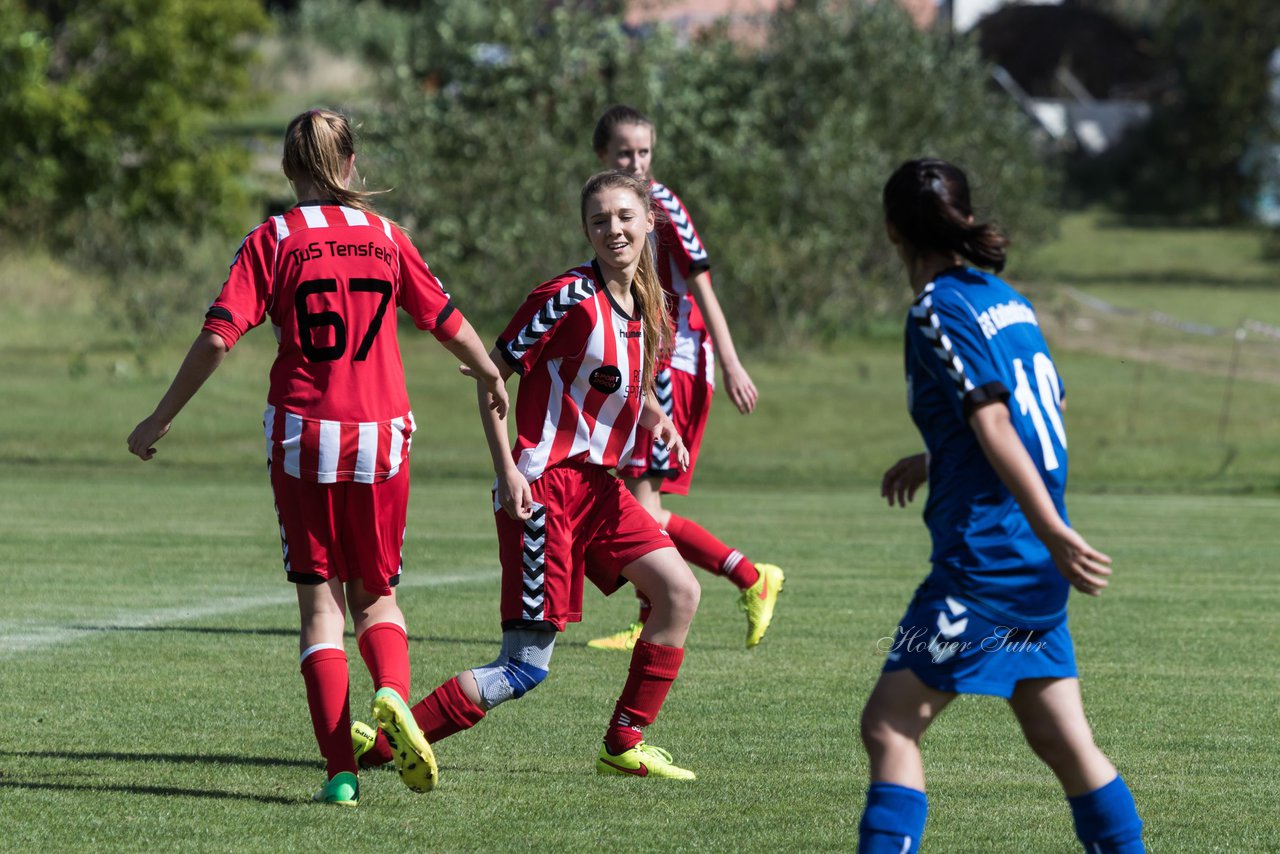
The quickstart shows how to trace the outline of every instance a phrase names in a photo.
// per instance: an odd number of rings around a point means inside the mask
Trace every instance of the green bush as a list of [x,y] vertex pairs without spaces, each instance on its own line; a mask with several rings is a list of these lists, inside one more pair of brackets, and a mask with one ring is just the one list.
[[242,185],[249,154],[240,142],[218,132],[229,116],[249,95],[248,65],[254,51],[248,38],[264,31],[270,23],[257,0],[98,0],[94,2],[42,3],[0,0],[0,145],[7,153],[0,166],[0,227],[28,242],[41,239],[62,254],[70,248],[81,262],[107,273],[112,283],[107,303],[119,307],[122,293],[134,294],[135,308],[119,314],[131,331],[145,333],[166,322],[165,305],[192,301],[185,273],[210,270],[206,263],[195,264],[188,244],[209,232],[226,235],[241,227],[248,199]]
[[881,226],[879,191],[891,170],[904,159],[927,155],[949,158],[970,170],[977,199],[1007,223],[1016,239],[1033,240],[1053,225],[1047,205],[1052,175],[1034,150],[1030,130],[1014,106],[989,87],[989,74],[973,45],[917,30],[894,4],[796,4],[773,15],[762,43],[729,40],[724,29],[712,29],[689,43],[661,27],[634,34],[619,16],[528,0],[485,6],[460,0],[436,0],[411,13],[363,2],[354,16],[341,0],[308,0],[297,14],[305,30],[337,48],[359,47],[380,69],[386,92],[362,118],[368,144],[362,157],[372,184],[395,187],[381,203],[408,225],[429,259],[471,313],[503,316],[531,286],[589,253],[578,224],[577,191],[598,165],[589,146],[594,120],[610,102],[629,102],[651,115],[659,129],[654,173],[685,199],[713,258],[715,280],[737,335],[744,341],[834,335],[861,330],[903,304],[906,291]]

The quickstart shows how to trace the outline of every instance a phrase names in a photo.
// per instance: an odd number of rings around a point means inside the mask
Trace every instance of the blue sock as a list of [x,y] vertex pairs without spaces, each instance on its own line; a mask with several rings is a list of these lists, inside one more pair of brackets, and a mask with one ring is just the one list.
[[859,827],[858,854],[916,854],[925,825],[927,812],[927,798],[924,792],[895,784],[874,782],[868,788],[865,808]]
[[1138,815],[1132,795],[1121,777],[1117,776],[1113,781],[1094,791],[1068,798],[1074,820],[1077,835],[1089,854],[1142,854],[1146,851],[1142,841],[1142,822]]

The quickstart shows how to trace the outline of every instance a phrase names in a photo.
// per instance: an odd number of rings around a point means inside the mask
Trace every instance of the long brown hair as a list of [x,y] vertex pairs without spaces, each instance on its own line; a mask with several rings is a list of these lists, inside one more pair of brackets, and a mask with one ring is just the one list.
[[[644,350],[642,389],[646,391],[651,389],[658,353],[671,344],[671,332],[665,295],[658,275],[651,241],[646,239],[641,250],[641,256],[631,283],[631,288],[642,322]],[[588,200],[599,192],[612,189],[624,189],[632,191],[642,203],[642,210],[647,212],[652,209],[647,182],[621,171],[612,170],[596,174],[587,181],[581,192],[581,221],[586,226]]]
[[920,159],[902,163],[886,183],[883,190],[884,215],[912,249],[918,252],[933,251],[960,255],[979,267],[989,268],[999,273],[1005,265],[1008,239],[994,223],[975,221],[967,178],[962,170],[947,161],[936,159]]
[[330,110],[314,109],[300,114],[290,121],[286,131],[283,148],[282,167],[285,175],[290,181],[307,180],[323,190],[328,197],[343,205],[370,213],[377,213],[368,200],[379,193],[348,188],[343,181],[343,170],[346,162],[355,152],[354,133],[346,116]]

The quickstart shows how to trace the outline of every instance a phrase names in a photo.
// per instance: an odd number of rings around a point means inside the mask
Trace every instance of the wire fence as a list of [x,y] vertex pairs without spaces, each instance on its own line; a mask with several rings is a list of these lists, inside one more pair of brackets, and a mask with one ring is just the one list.
[[[1233,327],[1221,327],[1156,311],[1118,306],[1069,286],[1057,286],[1053,292],[1064,297],[1051,300],[1046,316],[1046,332],[1056,348],[1062,348],[1113,357],[1133,364],[1132,385],[1124,401],[1126,433],[1134,436],[1140,416],[1162,405],[1159,390],[1153,387],[1153,369],[1173,369],[1221,379],[1215,386],[1220,396],[1213,430],[1219,443],[1226,443],[1235,410],[1239,405],[1240,382],[1280,387],[1280,328],[1253,318],[1243,318]],[[1211,425],[1201,424],[1201,430],[1207,433]],[[1280,388],[1273,395],[1280,399]]]

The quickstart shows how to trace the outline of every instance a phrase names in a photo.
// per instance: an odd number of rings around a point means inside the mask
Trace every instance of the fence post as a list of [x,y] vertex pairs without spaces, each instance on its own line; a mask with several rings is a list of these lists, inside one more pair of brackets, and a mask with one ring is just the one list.
[[1233,388],[1238,368],[1241,346],[1247,334],[1243,320],[1234,333],[1231,359],[1218,426],[1218,440],[1220,444],[1225,443],[1226,432],[1228,427]]
[[1127,434],[1132,437],[1136,431],[1136,415],[1143,383],[1146,363],[1149,357],[1150,341],[1152,322],[1152,317],[1148,313],[1144,318],[1144,324],[1139,344],[1139,349],[1132,393],[1130,397],[1130,405],[1128,415]]

